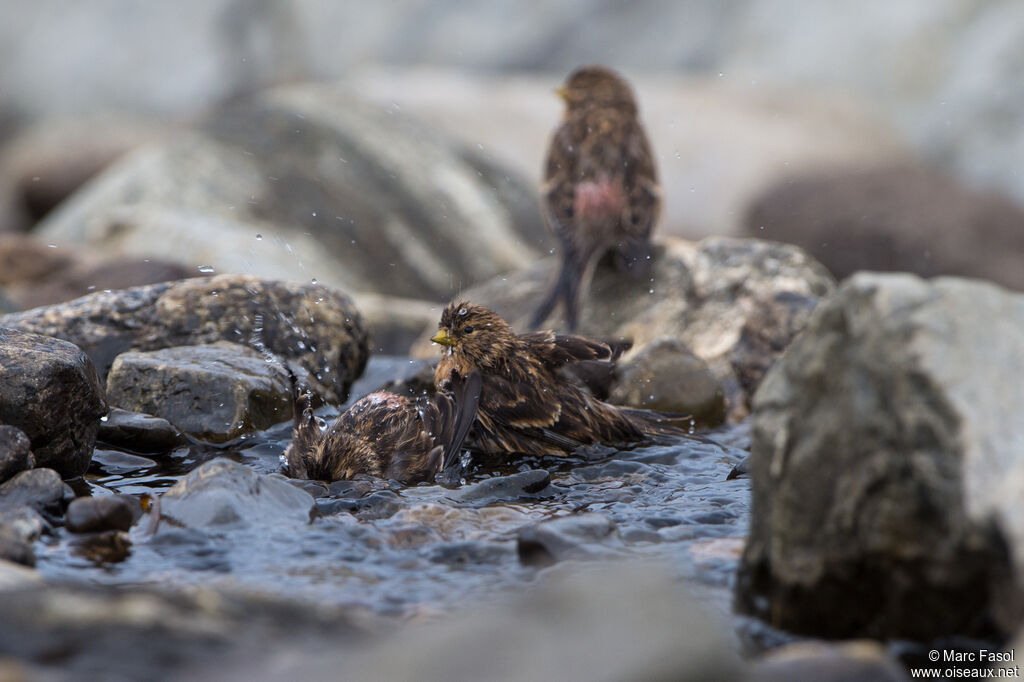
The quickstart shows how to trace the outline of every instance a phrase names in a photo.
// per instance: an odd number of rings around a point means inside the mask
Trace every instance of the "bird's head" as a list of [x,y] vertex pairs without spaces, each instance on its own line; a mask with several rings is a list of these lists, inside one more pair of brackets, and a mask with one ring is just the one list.
[[470,369],[492,367],[502,358],[514,349],[516,337],[510,325],[496,313],[482,306],[469,302],[453,302],[444,309],[439,324],[439,331],[430,339],[445,348],[448,354],[457,355],[471,363],[472,367],[466,367],[463,373],[467,374]]
[[555,91],[564,101],[568,110],[576,109],[590,106],[613,107],[636,112],[636,104],[631,86],[620,76],[608,68],[594,65],[579,68],[570,74],[564,85]]

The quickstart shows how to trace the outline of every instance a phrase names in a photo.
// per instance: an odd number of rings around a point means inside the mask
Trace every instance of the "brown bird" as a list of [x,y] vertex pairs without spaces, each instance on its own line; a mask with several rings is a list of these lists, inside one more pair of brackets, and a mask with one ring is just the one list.
[[398,480],[406,484],[432,480],[449,462],[456,459],[475,416],[475,402],[479,394],[479,377],[468,381],[453,375],[448,382],[451,393],[416,399],[384,391],[372,393],[359,400],[338,416],[325,432],[320,430],[307,397],[304,401],[296,396],[293,440],[283,455],[283,472],[292,478],[330,481],[350,479],[359,474]]
[[660,212],[661,194],[653,158],[646,134],[638,119],[637,105],[629,84],[613,71],[599,66],[587,66],[573,72],[558,93],[567,104],[563,119],[555,133],[547,155],[542,193],[546,221],[561,243],[561,265],[559,273],[532,317],[531,328],[538,328],[547,318],[560,300],[564,302],[567,327],[573,332],[577,326],[582,292],[588,288],[597,263],[603,254],[613,251],[616,267],[637,276],[646,272],[649,258],[649,239]]
[[583,337],[544,331],[516,335],[506,321],[491,310],[469,302],[449,304],[442,313],[438,332],[431,340],[445,347],[435,373],[435,386],[439,392],[450,390],[451,377],[480,377],[481,387],[477,404],[476,421],[469,435],[471,446],[490,453],[512,452],[535,455],[564,455],[584,444],[599,443],[613,445],[645,441],[658,436],[691,436],[663,422],[686,417],[614,406],[595,399],[559,371],[568,364],[584,360],[609,360],[612,352],[607,345]]

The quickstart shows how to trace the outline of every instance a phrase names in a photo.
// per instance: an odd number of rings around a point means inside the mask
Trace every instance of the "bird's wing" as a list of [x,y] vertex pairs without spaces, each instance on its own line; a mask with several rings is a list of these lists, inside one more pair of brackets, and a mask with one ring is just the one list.
[[484,378],[485,386],[480,397],[478,419],[485,428],[494,432],[494,425],[502,425],[513,428],[550,427],[557,422],[561,414],[561,407],[555,387],[551,383],[551,378],[541,367],[535,366],[530,376],[526,376],[515,379],[491,373]]
[[541,188],[541,194],[545,209],[544,213],[550,229],[564,245],[572,243],[572,225],[575,197],[575,179],[579,150],[574,141],[574,133],[571,125],[567,121],[557,129],[548,151],[545,167],[544,183]]
[[458,454],[469,431],[476,419],[482,388],[482,379],[479,372],[475,371],[465,377],[453,372],[449,386],[454,400],[454,417],[444,447],[445,459],[449,460]]
[[660,213],[662,192],[659,184],[653,156],[646,134],[638,121],[633,120],[626,136],[626,158],[630,160],[623,165],[625,173],[624,184],[630,199],[626,202],[629,212],[629,219],[624,222],[624,226],[634,239],[646,241],[652,232]]
[[581,336],[556,334],[550,331],[528,332],[520,335],[520,339],[528,343],[533,353],[541,360],[543,364],[551,368],[557,368],[567,364],[588,360],[604,361],[612,359],[612,351],[608,344]]

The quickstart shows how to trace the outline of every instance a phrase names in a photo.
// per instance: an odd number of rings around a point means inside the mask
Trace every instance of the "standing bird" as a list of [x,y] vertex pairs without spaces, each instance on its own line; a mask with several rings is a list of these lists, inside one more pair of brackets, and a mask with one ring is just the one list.
[[445,347],[435,373],[435,386],[439,393],[450,390],[452,377],[480,377],[481,386],[477,403],[476,422],[469,436],[471,446],[489,453],[513,452],[532,455],[565,455],[581,445],[596,443],[612,445],[646,441],[658,436],[692,437],[680,430],[664,424],[667,419],[687,419],[680,416],[614,406],[596,399],[563,375],[559,369],[582,360],[609,360],[612,350],[605,344],[578,336],[561,335],[546,331],[516,335],[506,321],[494,312],[477,304],[463,302],[448,305],[442,313],[438,332],[431,340]]
[[295,412],[293,440],[283,455],[283,472],[292,478],[330,481],[350,479],[359,474],[398,480],[406,484],[433,480],[448,462],[456,459],[466,435],[473,423],[480,383],[478,376],[468,380],[458,376],[450,376],[448,383],[451,395],[443,394],[417,399],[384,391],[372,393],[359,400],[338,416],[326,431],[321,432],[308,399],[300,400],[295,389]]
[[582,292],[588,287],[596,265],[603,254],[613,251],[617,268],[639,275],[647,271],[649,252],[649,240],[660,211],[660,190],[653,158],[646,134],[638,119],[637,105],[629,84],[611,70],[597,65],[577,69],[557,92],[567,104],[563,119],[556,131],[548,152],[542,195],[546,220],[561,242],[562,263],[557,277],[532,317],[531,328],[537,328],[545,321],[560,300],[564,301],[566,320],[570,332],[577,328]]

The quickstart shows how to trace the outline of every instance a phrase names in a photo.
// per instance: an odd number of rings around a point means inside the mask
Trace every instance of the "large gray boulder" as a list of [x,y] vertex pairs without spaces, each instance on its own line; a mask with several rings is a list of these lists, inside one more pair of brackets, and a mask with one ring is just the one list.
[[103,388],[93,362],[82,349],[71,343],[55,338],[8,327],[9,322],[0,316],[0,424],[7,424],[21,430],[29,438],[36,466],[53,468],[66,478],[83,475],[88,467],[101,418],[107,411]]
[[360,316],[350,299],[336,290],[319,285],[265,280],[245,275],[221,275],[91,294],[73,301],[0,317],[0,325],[49,335],[72,341],[88,354],[104,378],[117,355],[128,350],[148,351],[178,346],[200,345],[225,340],[267,350],[285,361],[293,361],[315,392],[331,402],[343,402],[351,384],[362,372],[368,356],[368,335]]
[[850,636],[930,638],[950,633],[990,635],[996,627],[1009,635],[1024,615],[1024,507],[1020,493],[1024,479],[1024,385],[1024,298],[983,282],[946,278],[928,282],[911,275],[864,274],[855,275],[815,311],[807,327],[770,371],[755,396],[751,466],[753,491],[750,533],[742,561],[737,594],[740,607],[769,619],[776,627],[832,637]]
[[[657,248],[648,277],[632,279],[605,263],[600,264],[582,304],[579,333],[599,339],[632,342],[632,348],[621,360],[628,367],[635,357],[642,358],[646,350],[676,340],[705,362],[725,393],[731,418],[740,418],[747,413],[747,399],[756,386],[754,369],[769,366],[807,320],[802,307],[771,306],[778,296],[796,298],[811,306],[832,291],[835,283],[823,266],[797,247],[759,240],[715,237],[695,243],[669,237]],[[463,291],[460,297],[495,309],[520,331],[525,330],[530,316],[553,275],[554,259],[547,259],[530,268]],[[752,347],[739,345],[752,324],[773,331],[777,344]],[[690,374],[689,365],[677,361],[675,374],[667,379],[682,381]],[[413,349],[421,356],[436,356],[438,348],[424,341]],[[560,308],[545,325],[557,329],[561,327]],[[700,393],[715,396],[716,387],[701,387]],[[430,338],[425,329],[421,339]]]
[[37,228],[40,235],[59,244],[89,244],[117,256],[158,256],[223,272],[237,272],[302,281],[313,279],[352,292],[370,292],[442,301],[462,287],[532,262],[539,242],[547,239],[532,187],[507,171],[395,111],[363,103],[335,87],[306,85],[278,88],[231,105],[207,118],[198,128],[136,152],[116,163],[52,214]]

